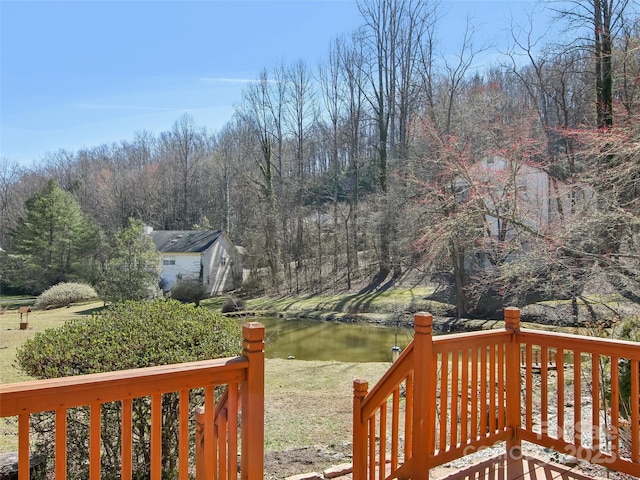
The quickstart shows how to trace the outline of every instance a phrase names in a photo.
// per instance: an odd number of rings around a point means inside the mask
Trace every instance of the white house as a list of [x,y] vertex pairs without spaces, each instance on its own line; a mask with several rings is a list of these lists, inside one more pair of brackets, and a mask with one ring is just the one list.
[[[498,237],[502,228],[511,229],[509,223],[516,222],[543,235],[553,224],[580,214],[589,208],[593,195],[584,185],[571,185],[553,178],[542,169],[526,164],[513,164],[500,157],[494,157],[483,160],[470,169],[469,174],[470,180],[464,181],[465,187],[471,183],[475,185],[476,195],[480,195],[489,212],[495,212],[497,216],[487,215],[486,221],[489,226],[491,236]],[[507,232],[508,238],[511,232]]]
[[209,296],[238,288],[242,285],[242,257],[238,249],[223,231],[206,231],[176,230],[166,231],[154,230],[148,227],[147,231],[161,256],[161,287],[165,292],[170,290],[178,279],[190,279],[200,281],[205,288],[205,292]]

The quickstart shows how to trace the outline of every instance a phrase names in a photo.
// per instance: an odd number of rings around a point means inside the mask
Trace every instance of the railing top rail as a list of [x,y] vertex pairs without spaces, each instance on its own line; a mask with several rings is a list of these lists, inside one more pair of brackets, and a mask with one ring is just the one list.
[[433,336],[433,345],[434,353],[439,353],[448,352],[455,349],[477,347],[499,343],[503,343],[507,341],[509,337],[509,333],[504,330],[489,330],[485,331],[476,331],[438,336]]
[[88,405],[94,402],[102,403],[163,393],[245,380],[248,361],[245,357],[234,357],[118,371],[41,380],[36,380],[11,384],[0,385],[0,417],[4,417]]
[[374,412],[388,397],[393,390],[410,374],[413,369],[413,341],[405,349],[391,367],[386,372],[365,398],[361,406],[363,414],[363,418],[369,418]]
[[521,329],[517,334],[516,341],[523,343],[531,343],[551,347],[558,347],[568,350],[578,350],[587,353],[591,353],[600,354],[625,358],[640,359],[640,343],[629,341],[564,333],[549,332],[527,329]]

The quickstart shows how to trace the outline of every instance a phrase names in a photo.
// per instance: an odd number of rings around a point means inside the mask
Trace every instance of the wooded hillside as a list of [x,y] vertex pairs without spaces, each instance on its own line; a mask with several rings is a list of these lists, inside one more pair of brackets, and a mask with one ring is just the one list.
[[[489,299],[515,304],[546,297],[577,299],[596,276],[628,299],[639,301],[640,121],[640,25],[637,6],[634,1],[576,0],[565,3],[545,38],[531,38],[526,27],[512,30],[513,46],[492,65],[477,65],[483,48],[478,46],[471,23],[461,35],[459,51],[455,57],[439,55],[438,40],[447,20],[438,1],[358,0],[363,28],[335,39],[322,65],[293,64],[267,66],[246,89],[233,117],[220,131],[212,132],[185,114],[160,135],[132,131],[132,138],[71,153],[63,148],[41,160],[37,167],[23,168],[8,158],[0,160],[0,246],[10,254],[17,240],[15,233],[25,214],[25,203],[53,179],[76,200],[100,240],[107,241],[134,218],[159,229],[221,228],[248,252],[244,266],[253,272],[247,288],[260,292],[320,291],[347,288],[416,268],[449,285],[460,315],[483,312]],[[545,195],[540,197],[524,179],[527,171],[543,174]],[[5,287],[13,286],[10,271],[1,275]],[[486,166],[497,158],[504,163],[500,171]]]

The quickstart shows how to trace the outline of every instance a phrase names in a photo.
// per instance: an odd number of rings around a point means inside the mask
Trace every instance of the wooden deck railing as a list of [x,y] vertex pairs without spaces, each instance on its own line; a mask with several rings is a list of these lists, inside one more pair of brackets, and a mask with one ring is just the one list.
[[[505,309],[505,330],[469,333],[432,337],[432,316],[422,313],[415,315],[415,339],[375,387],[369,393],[367,382],[354,380],[353,480],[396,478],[428,479],[429,469],[503,441],[506,454],[514,458],[521,455],[522,441],[528,441],[608,468],[640,477],[640,392],[640,344],[636,343],[520,329],[519,309]],[[625,375],[629,382],[627,390],[621,395],[620,380]],[[507,478],[517,478],[518,472],[507,472]]]
[[[30,415],[42,412],[55,412],[55,479],[67,478],[67,422],[69,409],[84,406],[89,406],[89,479],[99,480],[101,473],[101,456],[104,448],[101,427],[101,407],[108,402],[121,402],[122,409],[120,435],[121,479],[132,479],[132,457],[134,435],[132,428],[132,405],[137,398],[150,398],[151,405],[149,450],[151,480],[162,479],[163,432],[162,415],[163,395],[175,392],[179,397],[178,458],[178,479],[192,478],[196,460],[190,457],[193,451],[198,459],[197,479],[236,480],[238,471],[237,454],[241,455],[240,468],[242,480],[258,480],[263,478],[264,450],[264,327],[258,323],[251,322],[243,325],[243,356],[238,357],[46,380],[39,380],[0,386],[0,417],[18,417],[19,480],[28,480],[30,475]],[[190,391],[204,388],[204,408],[200,410],[201,422],[194,439],[191,434],[195,421],[189,406]],[[225,387],[225,394],[215,403],[216,387]],[[240,425],[240,449],[238,445],[238,425]]]

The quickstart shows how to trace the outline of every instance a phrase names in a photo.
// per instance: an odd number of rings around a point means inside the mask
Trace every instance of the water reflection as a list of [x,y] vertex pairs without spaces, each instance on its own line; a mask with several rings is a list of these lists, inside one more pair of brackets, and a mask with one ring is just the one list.
[[300,360],[312,360],[350,362],[384,362],[391,361],[391,348],[396,344],[404,349],[413,337],[413,329],[381,327],[364,324],[348,324],[311,320],[260,317],[253,320],[263,323],[266,328],[266,358],[283,358],[294,357]]

